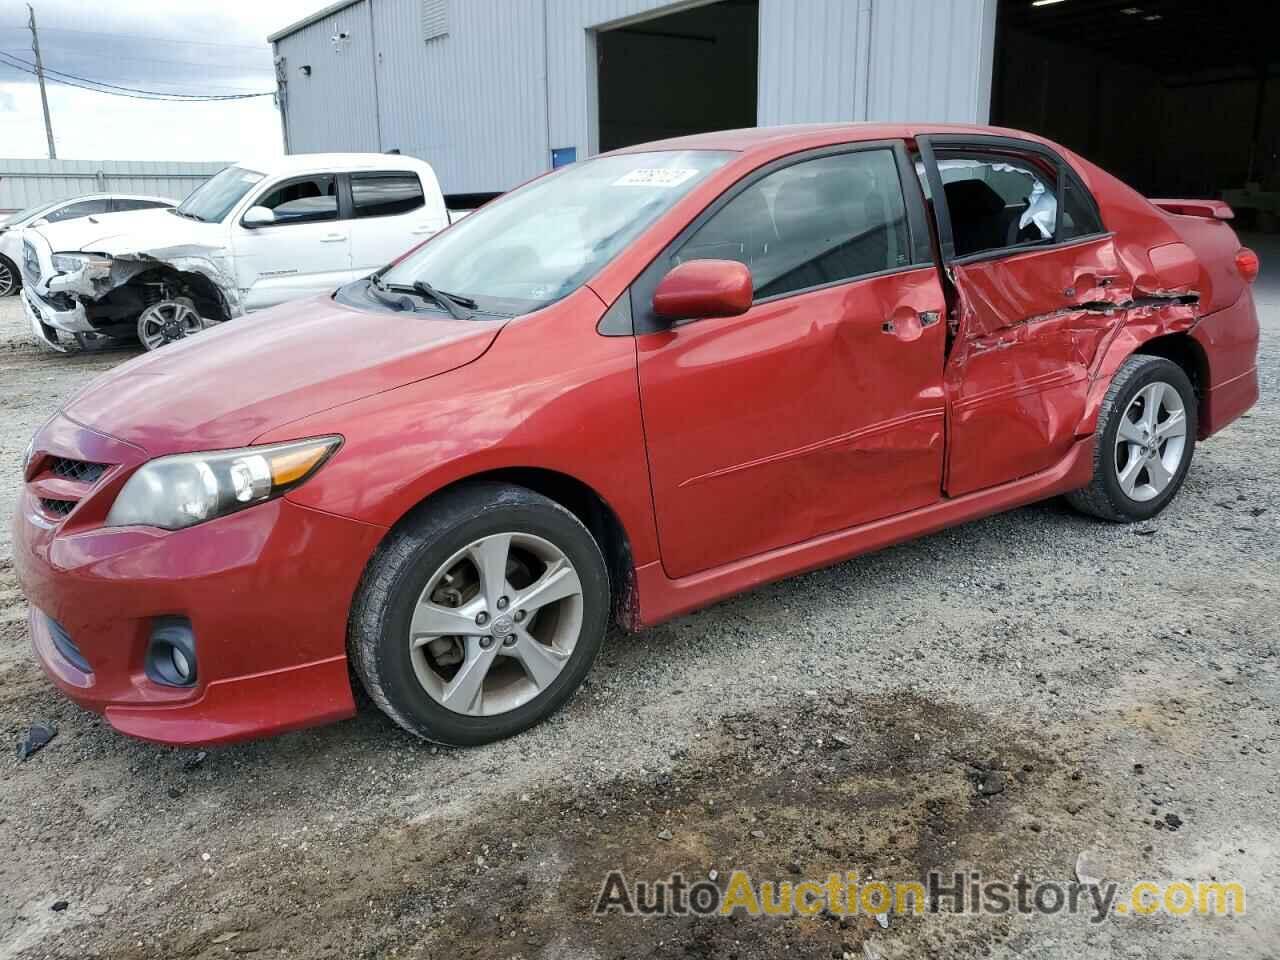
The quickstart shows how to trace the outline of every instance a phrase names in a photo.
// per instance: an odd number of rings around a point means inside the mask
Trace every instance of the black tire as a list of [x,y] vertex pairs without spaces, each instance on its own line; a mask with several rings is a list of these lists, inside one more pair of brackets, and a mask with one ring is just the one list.
[[[1078,511],[1114,522],[1127,523],[1151,519],[1165,509],[1178,493],[1192,462],[1198,425],[1196,393],[1186,373],[1176,364],[1162,357],[1136,354],[1126,360],[1117,371],[1103,401],[1096,429],[1092,480],[1086,488],[1068,493],[1066,499]],[[1139,392],[1158,381],[1172,387],[1181,399],[1186,420],[1185,443],[1180,462],[1169,483],[1157,496],[1148,500],[1135,499],[1126,494],[1117,475],[1117,438],[1121,419]]]
[[22,285],[21,274],[16,265],[6,257],[0,254],[0,297],[17,294]]
[[[451,490],[417,509],[389,534],[370,561],[358,589],[349,619],[348,650],[352,667],[373,702],[402,728],[420,738],[453,746],[476,746],[514,735],[545,719],[566,703],[585,678],[603,642],[610,613],[610,585],[606,562],[594,538],[576,516],[550,499],[520,486],[480,481]],[[505,532],[532,534],[554,544],[572,563],[582,585],[582,621],[576,644],[557,678],[529,701],[503,714],[476,716],[454,712],[432,698],[416,677],[407,640],[414,608],[429,579],[457,552],[483,537]]]

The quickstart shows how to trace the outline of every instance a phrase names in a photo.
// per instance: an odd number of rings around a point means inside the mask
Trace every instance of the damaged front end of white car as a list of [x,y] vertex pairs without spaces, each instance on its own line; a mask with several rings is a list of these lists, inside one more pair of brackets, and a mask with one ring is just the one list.
[[[123,235],[85,244],[82,249],[69,249],[67,232],[48,228],[25,231],[22,268],[24,305],[34,336],[55,350],[65,351],[73,343],[85,348],[114,340],[139,340],[149,351],[199,332],[209,326],[244,314],[226,249],[196,244],[181,244],[140,250]],[[146,214],[121,214],[135,218]]]

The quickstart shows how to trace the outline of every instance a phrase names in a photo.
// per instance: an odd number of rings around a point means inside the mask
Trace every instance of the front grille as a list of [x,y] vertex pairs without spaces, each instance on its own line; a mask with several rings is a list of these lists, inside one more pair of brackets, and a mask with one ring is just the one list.
[[84,673],[92,673],[92,667],[64,628],[51,618],[45,615],[50,634],[55,647],[62,656]]
[[94,484],[108,468],[107,464],[99,463],[68,458],[53,457],[50,466],[50,471],[58,477],[88,484]]
[[48,498],[41,497],[40,500],[41,505],[45,512],[53,516],[64,517],[68,515],[75,507],[76,501]]

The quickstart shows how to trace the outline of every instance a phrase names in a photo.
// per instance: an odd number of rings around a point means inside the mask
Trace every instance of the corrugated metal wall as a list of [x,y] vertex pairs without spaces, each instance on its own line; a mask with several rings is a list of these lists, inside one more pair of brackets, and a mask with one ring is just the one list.
[[[448,35],[429,41],[422,40],[421,0],[360,0],[352,5],[277,41],[277,54],[286,57],[288,139],[290,152],[399,149],[432,162],[447,193],[504,190],[549,168],[551,148],[574,147],[580,159],[596,151],[595,30],[696,5],[697,0],[448,0]],[[868,119],[985,122],[988,111],[996,0],[759,0],[758,122],[762,124]],[[350,38],[336,46],[330,38],[345,30]],[[310,78],[298,75],[303,63],[313,67]]]
[[[290,153],[364,151],[379,151],[372,33],[368,0],[360,0],[279,41],[276,54],[284,57],[286,137]],[[420,26],[413,32],[421,44]],[[303,75],[303,67],[310,67],[310,75]],[[345,33],[346,39],[333,40]]]
[[422,39],[421,0],[375,0],[373,7],[381,129],[381,150],[396,148],[431,163],[447,192],[489,191],[509,187],[547,169],[546,112],[542,27],[542,0],[452,0],[448,4],[448,35],[428,41]]
[[180,200],[224,166],[219,162],[96,161],[0,158],[0,212],[20,210],[37,204],[90,193],[113,192],[151,195]]
[[877,0],[872,20],[870,85],[868,119],[881,120],[910,119],[914,120],[987,123],[989,112],[997,0]]

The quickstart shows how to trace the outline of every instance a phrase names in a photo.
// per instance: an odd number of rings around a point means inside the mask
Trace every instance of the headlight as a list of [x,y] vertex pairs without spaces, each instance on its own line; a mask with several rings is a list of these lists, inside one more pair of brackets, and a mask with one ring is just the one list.
[[110,509],[105,523],[109,526],[144,525],[173,530],[191,526],[274,498],[308,479],[337,450],[342,438],[332,436],[287,443],[216,452],[168,456],[146,463],[127,482]]
[[100,255],[75,252],[61,252],[52,254],[51,260],[54,271],[61,274],[77,272],[83,269],[89,278],[103,278],[109,276],[111,265],[110,258]]
[[24,451],[23,455],[21,473],[25,477],[29,469],[34,455],[34,435],[29,441]]

